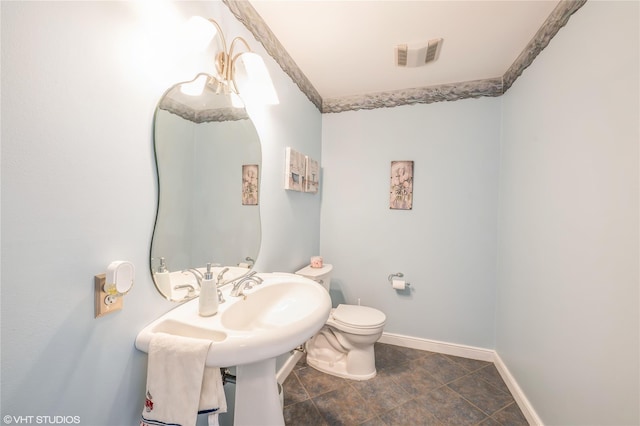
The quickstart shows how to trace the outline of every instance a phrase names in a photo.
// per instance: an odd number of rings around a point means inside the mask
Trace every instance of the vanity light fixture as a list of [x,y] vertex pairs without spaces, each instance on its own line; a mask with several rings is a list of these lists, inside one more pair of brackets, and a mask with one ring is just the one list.
[[[192,42],[200,46],[207,46],[217,33],[221,38],[223,50],[216,54],[215,63],[218,78],[213,77],[206,82],[199,78],[189,83],[182,85],[181,91],[186,94],[194,96],[201,94],[206,83],[217,93],[223,93],[231,95],[240,95],[244,100],[248,100],[263,104],[278,104],[279,100],[264,61],[261,56],[252,51],[246,40],[241,37],[235,37],[227,48],[226,40],[219,24],[211,18],[207,19],[194,15],[189,22],[189,26],[193,35]],[[244,45],[244,51],[236,53],[239,44]]]

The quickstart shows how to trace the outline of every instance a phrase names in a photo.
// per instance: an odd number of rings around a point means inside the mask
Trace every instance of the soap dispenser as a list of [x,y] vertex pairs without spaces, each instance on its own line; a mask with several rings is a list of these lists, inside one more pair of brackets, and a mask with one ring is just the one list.
[[160,264],[157,270],[154,275],[156,285],[159,291],[166,297],[170,300],[172,299],[172,292],[170,274],[166,266],[165,259],[164,257],[160,257]]
[[218,302],[217,287],[211,269],[211,263],[207,263],[207,270],[201,282],[201,286],[199,300],[199,315],[204,316],[211,316],[216,314],[218,310]]

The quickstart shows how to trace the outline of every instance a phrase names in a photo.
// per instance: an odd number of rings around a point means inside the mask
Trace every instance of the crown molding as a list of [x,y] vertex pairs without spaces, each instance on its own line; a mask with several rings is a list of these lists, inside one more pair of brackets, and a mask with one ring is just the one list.
[[504,75],[488,79],[390,91],[350,96],[323,99],[250,3],[245,0],[222,0],[237,19],[246,27],[263,46],[268,53],[292,79],[313,104],[323,113],[333,113],[356,110],[392,107],[422,103],[430,103],[482,97],[497,97],[505,93],[522,73],[534,60],[550,42],[560,29],[565,26],[571,16],[585,4],[587,0],[561,0],[534,36]]
[[322,99],[320,95],[266,24],[262,18],[248,1],[223,0],[223,3],[228,7],[231,12],[254,36],[263,46],[267,52],[280,66],[285,73],[290,76],[293,81],[315,106],[320,110],[322,109]]
[[502,95],[502,78],[480,80],[399,90],[336,98],[327,98],[323,100],[322,113],[334,113],[354,110],[383,108],[422,103],[431,103],[481,97],[494,97]]
[[565,26],[572,15],[585,4],[587,0],[562,0],[556,7],[545,21],[536,34],[502,77],[503,81],[503,93],[505,93],[522,73],[534,60],[550,42],[553,37],[558,33],[561,28]]

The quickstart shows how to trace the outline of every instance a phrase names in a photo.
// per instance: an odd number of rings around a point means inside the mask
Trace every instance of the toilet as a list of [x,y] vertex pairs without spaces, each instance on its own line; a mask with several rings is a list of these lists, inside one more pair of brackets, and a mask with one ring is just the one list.
[[[354,305],[341,304],[331,310],[328,320],[321,330],[306,343],[307,364],[318,370],[336,376],[356,380],[366,380],[376,376],[374,344],[381,336],[386,319],[385,313],[370,307]],[[329,264],[325,264],[321,267],[315,268],[308,266],[299,270],[296,274],[316,281],[329,291],[330,287],[330,278],[333,267]]]

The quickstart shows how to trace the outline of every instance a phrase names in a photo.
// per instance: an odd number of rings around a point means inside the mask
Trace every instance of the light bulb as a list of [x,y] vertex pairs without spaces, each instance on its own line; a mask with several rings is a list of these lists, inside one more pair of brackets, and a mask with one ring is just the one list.
[[239,90],[243,97],[262,104],[278,104],[279,100],[269,73],[261,56],[252,52],[245,52],[240,55],[235,63],[235,77]]

